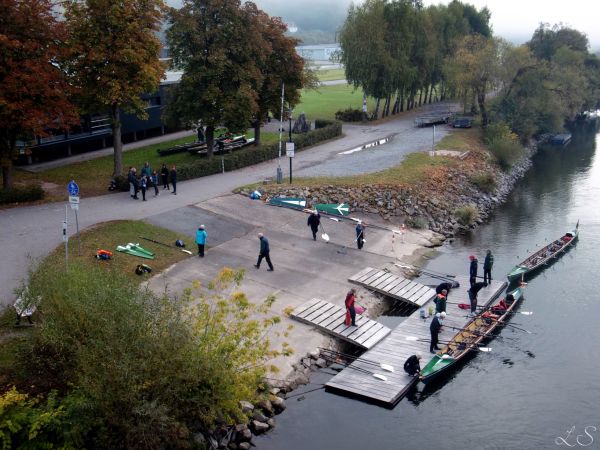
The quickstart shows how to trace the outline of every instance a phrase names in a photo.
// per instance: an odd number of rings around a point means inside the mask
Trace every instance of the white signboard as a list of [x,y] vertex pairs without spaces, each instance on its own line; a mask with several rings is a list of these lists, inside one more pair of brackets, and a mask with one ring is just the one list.
[[295,147],[294,142],[286,142],[286,156],[292,158],[295,156]]

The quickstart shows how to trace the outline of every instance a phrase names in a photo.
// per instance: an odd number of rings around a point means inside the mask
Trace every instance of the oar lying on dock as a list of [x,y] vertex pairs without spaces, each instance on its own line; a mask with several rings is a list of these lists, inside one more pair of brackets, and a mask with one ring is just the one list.
[[[438,343],[446,345],[451,343],[455,343],[457,345],[463,344],[473,350],[475,350],[483,352],[491,352],[492,350],[491,348],[487,347],[481,347],[475,344],[470,343],[466,343],[447,341],[438,341]],[[432,342],[428,339],[425,339],[414,336],[408,336],[404,339],[410,341]]]
[[337,357],[338,356],[347,359],[352,359],[353,361],[357,361],[362,362],[366,364],[373,365],[377,366],[389,372],[395,372],[394,367],[391,365],[374,361],[348,354],[329,349],[319,348],[322,353],[326,353],[330,356],[332,355]]

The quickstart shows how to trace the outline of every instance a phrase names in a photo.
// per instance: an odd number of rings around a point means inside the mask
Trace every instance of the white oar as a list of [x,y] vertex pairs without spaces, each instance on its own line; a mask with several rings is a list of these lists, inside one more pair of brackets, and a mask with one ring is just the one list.
[[[491,352],[492,350],[491,348],[487,347],[480,347],[474,344],[471,344],[465,343],[466,346],[473,348],[475,348],[480,351],[485,352]],[[419,341],[428,342],[430,341],[426,339],[422,339],[415,336],[407,336],[405,339],[408,341]],[[461,343],[456,343],[454,344],[458,345]]]

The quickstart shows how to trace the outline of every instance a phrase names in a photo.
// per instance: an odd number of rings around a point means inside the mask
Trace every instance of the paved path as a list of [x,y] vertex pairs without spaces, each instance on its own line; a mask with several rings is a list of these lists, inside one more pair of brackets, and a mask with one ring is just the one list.
[[[177,209],[228,193],[238,186],[260,181],[267,177],[275,177],[277,165],[277,159],[231,172],[178,183],[178,195],[163,194],[144,203],[131,200],[126,192],[84,199],[80,207],[79,220],[81,230],[99,222],[127,219],[138,220],[168,214]],[[62,225],[65,214],[65,203],[53,203],[42,205],[8,209],[0,212],[0,306],[14,302],[14,290],[26,274],[33,261],[46,256],[61,243]],[[400,129],[408,129],[419,109],[399,118],[372,125],[344,125],[344,137],[298,153],[294,161],[294,173],[316,174],[319,166],[339,157],[339,153],[390,135]],[[75,234],[74,216],[69,209],[69,235]],[[287,158],[283,157],[281,163],[285,180],[289,175]],[[387,163],[391,165],[398,163],[398,159]]]

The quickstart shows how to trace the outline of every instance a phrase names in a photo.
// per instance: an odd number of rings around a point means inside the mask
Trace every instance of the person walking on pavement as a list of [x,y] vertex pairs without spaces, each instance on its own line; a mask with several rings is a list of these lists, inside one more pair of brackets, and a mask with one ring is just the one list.
[[205,226],[203,223],[198,229],[196,233],[196,242],[198,246],[198,256],[200,257],[204,257],[204,253],[207,236],[207,232],[205,230]]
[[430,352],[435,354],[435,350],[441,350],[438,346],[439,340],[439,334],[441,330],[443,324],[443,320],[446,315],[445,311],[440,313],[436,313],[430,325],[430,332],[431,336],[430,345]]
[[360,221],[359,220],[355,229],[357,238],[356,237],[357,246],[359,250],[363,248],[365,235],[365,225]]
[[177,176],[176,166],[174,165],[173,165],[169,173],[169,178],[173,188],[172,194],[176,195],[177,194],[176,190]]
[[264,257],[269,267],[268,271],[273,271],[274,269],[270,257],[270,251],[269,242],[267,238],[263,234],[259,232],[258,237],[260,241],[260,249],[257,264],[256,262],[255,267],[259,270],[261,262]]
[[436,313],[446,312],[446,298],[447,292],[445,289],[440,292],[442,293],[437,294],[434,300],[436,305]]
[[486,253],[486,254],[483,267],[484,277],[484,282],[491,283],[491,271],[493,266],[494,260],[493,254],[492,254],[491,250],[488,249]]
[[162,180],[163,186],[163,190],[168,189],[166,190],[170,190],[169,181],[169,171],[165,163],[163,163],[160,172]]
[[488,284],[485,282],[475,282],[468,291],[468,294],[471,308],[470,309],[471,315],[474,315],[476,313],[477,305],[477,299],[478,293],[483,287],[487,287]]
[[159,195],[158,182],[158,175],[156,170],[154,170],[151,175],[150,178],[152,186],[153,185],[155,193],[154,195],[155,197]]
[[140,186],[142,194],[143,201],[146,201],[146,197],[147,181],[147,177],[146,175],[142,175],[140,179]]
[[477,275],[478,267],[478,262],[477,258],[473,255],[471,255],[470,257],[469,255],[470,263],[470,270],[469,268],[470,283],[471,287],[475,284]]
[[307,222],[307,225],[311,227],[312,234],[313,236],[313,240],[317,241],[316,240],[317,233],[319,229],[321,216],[320,215],[317,210],[314,210],[310,215]]
[[355,320],[356,318],[355,302],[356,300],[356,289],[352,287],[348,293],[347,293],[345,301],[346,312],[345,325],[348,326],[356,326]]

